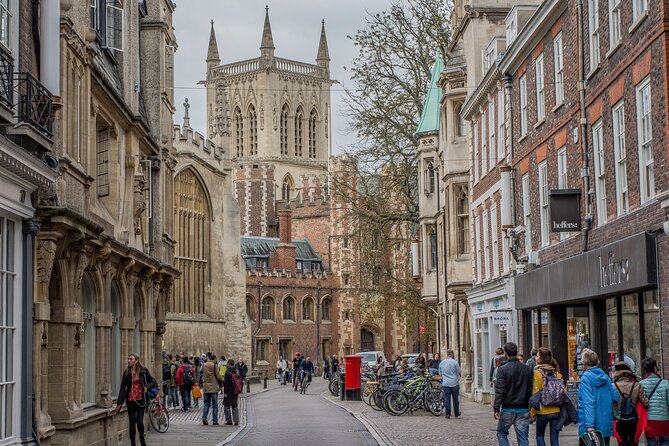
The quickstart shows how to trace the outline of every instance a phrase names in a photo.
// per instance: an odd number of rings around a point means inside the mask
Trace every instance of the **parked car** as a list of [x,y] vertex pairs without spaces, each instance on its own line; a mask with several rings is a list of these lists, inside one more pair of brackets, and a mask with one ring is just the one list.
[[417,368],[417,366],[416,362],[415,362],[419,355],[419,353],[409,353],[401,355],[402,359],[406,359],[410,369],[412,369]]
[[375,365],[377,362],[379,357],[385,357],[383,351],[367,351],[355,353],[356,355],[363,356],[362,363],[365,366]]

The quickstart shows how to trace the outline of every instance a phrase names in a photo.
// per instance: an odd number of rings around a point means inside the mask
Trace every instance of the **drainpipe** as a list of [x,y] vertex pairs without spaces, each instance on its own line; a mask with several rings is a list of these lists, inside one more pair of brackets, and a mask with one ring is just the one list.
[[260,331],[262,318],[261,315],[262,287],[262,282],[259,280],[257,285],[258,291],[257,310],[256,317],[256,328],[253,334],[252,339],[251,353],[252,357],[252,370],[256,365],[257,360],[256,355],[256,338]]
[[584,253],[588,248],[589,232],[591,228],[592,218],[592,193],[590,185],[589,164],[589,155],[587,139],[587,122],[585,102],[585,86],[586,84],[584,70],[584,29],[583,0],[578,0],[578,6],[577,10],[578,14],[578,46],[579,50],[578,67],[578,73],[579,79],[578,83],[580,116],[579,119],[580,135],[583,163],[581,174],[583,181],[583,189],[585,193],[586,203],[586,214],[583,222],[582,235],[582,249]]

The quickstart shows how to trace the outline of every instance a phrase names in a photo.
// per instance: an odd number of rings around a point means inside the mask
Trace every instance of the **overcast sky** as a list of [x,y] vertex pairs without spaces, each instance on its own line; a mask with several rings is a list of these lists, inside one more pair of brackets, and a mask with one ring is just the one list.
[[356,138],[348,132],[342,108],[343,88],[353,87],[343,67],[349,65],[358,52],[346,35],[351,35],[364,26],[365,11],[375,12],[383,10],[390,4],[390,0],[178,0],[174,18],[178,47],[175,59],[175,95],[177,110],[174,122],[182,124],[184,98],[189,97],[191,128],[206,134],[206,94],[203,86],[196,84],[205,78],[206,58],[210,29],[210,21],[213,20],[222,64],[258,57],[266,5],[268,5],[276,56],[314,64],[320,36],[321,20],[325,18],[325,24],[331,61],[330,69],[332,78],[340,82],[332,86],[332,151],[338,153]]

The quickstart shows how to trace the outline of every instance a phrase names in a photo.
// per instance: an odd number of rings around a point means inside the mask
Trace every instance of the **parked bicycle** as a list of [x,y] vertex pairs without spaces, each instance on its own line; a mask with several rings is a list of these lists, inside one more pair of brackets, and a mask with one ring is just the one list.
[[158,433],[164,433],[168,430],[170,421],[169,418],[169,412],[167,408],[163,406],[161,395],[163,387],[170,382],[168,381],[164,381],[160,384],[158,395],[148,403],[148,407],[147,409],[151,425]]

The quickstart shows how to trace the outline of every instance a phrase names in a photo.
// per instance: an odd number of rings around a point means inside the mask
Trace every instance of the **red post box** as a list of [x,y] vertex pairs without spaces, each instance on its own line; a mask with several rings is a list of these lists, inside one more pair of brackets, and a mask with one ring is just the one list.
[[354,401],[362,401],[361,395],[362,363],[363,356],[357,355],[348,355],[344,357],[345,361],[345,400]]

